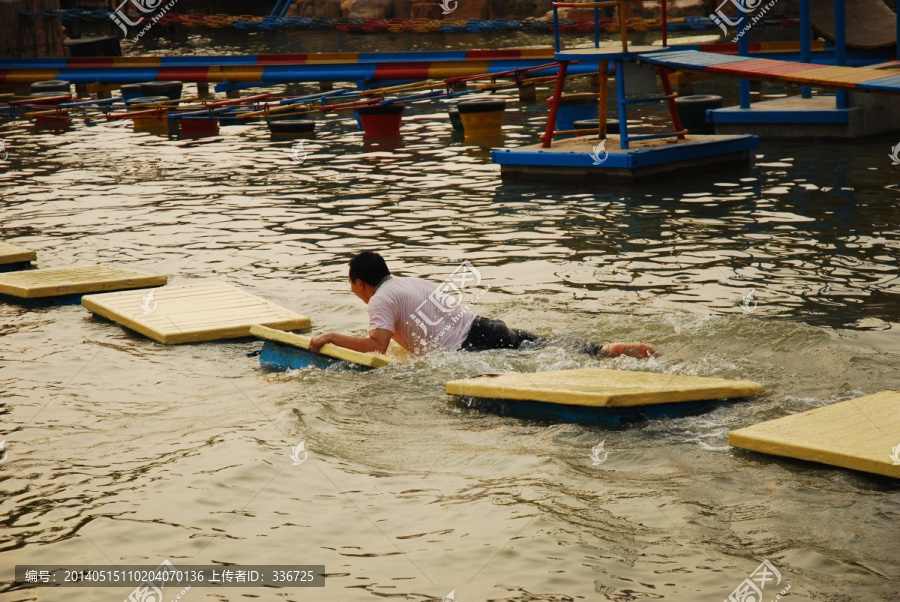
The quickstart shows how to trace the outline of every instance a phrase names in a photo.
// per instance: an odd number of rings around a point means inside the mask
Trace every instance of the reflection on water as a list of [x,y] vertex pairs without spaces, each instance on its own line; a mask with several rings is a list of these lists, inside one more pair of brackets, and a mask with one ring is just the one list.
[[[0,413],[9,457],[0,469],[3,567],[32,563],[300,563],[325,564],[330,576],[325,590],[280,591],[278,599],[361,600],[379,597],[429,601],[455,590],[458,600],[722,600],[767,557],[778,567],[796,599],[894,600],[900,576],[897,485],[883,479],[732,450],[725,439],[730,429],[899,385],[898,302],[899,194],[885,139],[843,144],[763,143],[752,168],[630,185],[504,184],[485,147],[467,146],[434,104],[411,105],[398,140],[368,141],[349,114],[321,119],[301,165],[291,161],[292,139],[271,138],[262,122],[229,126],[201,144],[132,130],[130,122],[76,121],[66,133],[38,132],[22,121],[0,125],[11,159],[0,174],[2,237],[37,249],[41,268],[100,262],[167,273],[174,284],[205,278],[224,279],[313,318],[315,331],[365,332],[365,309],[346,286],[346,259],[360,249],[380,250],[397,273],[441,280],[464,258],[479,268],[491,290],[478,303],[477,312],[562,339],[559,345],[524,352],[440,353],[364,374],[339,370],[266,373],[246,353],[260,347],[254,340],[166,348],[89,315],[79,306],[29,308],[0,304]],[[576,424],[551,424],[480,413],[442,393],[446,380],[488,372],[593,366],[760,380],[768,391],[755,400],[721,404],[698,416],[650,421],[621,430]],[[566,335],[598,339],[643,339],[665,353],[653,361],[587,359],[565,347]],[[544,122],[545,92],[530,106],[507,94],[506,145],[534,143]],[[122,589],[29,590],[8,594],[11,599],[122,600]],[[246,594],[276,599],[270,591],[193,589],[191,598],[235,599]],[[293,467],[289,451],[303,440],[310,460]],[[592,467],[591,449],[603,440],[609,460]],[[651,124],[665,120],[655,109],[635,115]]]

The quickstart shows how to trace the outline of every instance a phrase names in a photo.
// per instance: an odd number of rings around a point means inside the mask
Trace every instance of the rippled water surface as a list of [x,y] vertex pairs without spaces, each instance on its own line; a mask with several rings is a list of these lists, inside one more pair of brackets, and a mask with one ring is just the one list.
[[[891,480],[728,448],[728,430],[877,391],[900,388],[899,172],[888,157],[893,138],[842,143],[762,142],[752,167],[643,182],[639,186],[504,184],[486,149],[467,145],[452,133],[442,108],[423,102],[407,113],[400,142],[365,141],[350,116],[322,119],[302,165],[291,163],[291,140],[271,139],[263,123],[227,127],[203,145],[132,131],[130,122],[78,121],[65,133],[37,132],[24,120],[0,124],[11,157],[0,172],[1,237],[38,250],[40,268],[101,263],[165,273],[174,285],[210,279],[228,282],[313,318],[314,331],[366,332],[365,307],[346,286],[346,260],[363,248],[382,251],[395,273],[442,280],[465,258],[480,270],[490,291],[478,300],[477,312],[560,339],[560,344],[531,351],[435,354],[367,373],[312,369],[267,373],[247,353],[261,346],[254,340],[167,347],[93,317],[78,305],[35,307],[0,303],[0,414],[8,455],[0,471],[0,597],[5,600],[122,600],[131,589],[12,589],[9,584],[15,564],[207,564],[325,564],[328,577],[325,589],[192,589],[183,600],[434,600],[454,591],[459,601],[723,600],[766,558],[778,568],[793,600],[900,600],[900,488]],[[443,393],[446,380],[488,372],[572,368],[590,366],[758,380],[767,387],[759,398],[714,406],[697,416],[651,420],[624,428],[527,420],[478,411]],[[651,361],[589,359],[566,348],[567,334],[601,340],[646,340],[664,352]],[[546,108],[544,90],[533,106],[511,102],[504,133],[508,146],[535,142]],[[249,52],[290,50],[292,37],[253,38]],[[230,40],[189,39],[198,52],[237,52]],[[414,38],[418,48],[442,48],[455,38],[426,38]],[[304,440],[308,461],[294,466],[288,452]],[[347,49],[348,39],[323,36],[322,50]],[[595,467],[589,452],[602,440],[609,458]],[[733,84],[708,84],[697,89],[734,96]],[[758,305],[748,313],[738,304],[752,290]],[[160,40],[137,51],[173,52]],[[662,122],[661,112],[636,115],[650,124]],[[535,43],[512,35],[495,43]]]

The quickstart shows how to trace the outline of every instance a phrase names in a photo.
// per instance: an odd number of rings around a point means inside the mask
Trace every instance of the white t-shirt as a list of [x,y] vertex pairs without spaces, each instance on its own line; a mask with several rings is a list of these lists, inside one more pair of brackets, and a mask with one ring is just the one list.
[[454,350],[459,348],[467,336],[476,315],[465,308],[460,296],[447,294],[428,281],[416,277],[402,278],[393,277],[382,284],[370,299],[368,305],[370,330],[381,329],[392,332],[392,338],[403,347],[415,353],[423,353],[437,349]]

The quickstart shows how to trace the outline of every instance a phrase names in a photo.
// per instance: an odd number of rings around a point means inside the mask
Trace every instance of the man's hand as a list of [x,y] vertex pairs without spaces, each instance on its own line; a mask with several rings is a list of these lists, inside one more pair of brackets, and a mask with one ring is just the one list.
[[333,335],[336,333],[328,333],[311,338],[309,346],[309,351],[315,353],[319,353],[322,346],[329,343],[333,343]]
[[353,337],[337,333],[328,333],[314,337],[310,340],[309,350],[314,353],[319,353],[323,345],[330,343],[351,350],[366,353],[372,352],[385,353],[392,338],[392,332],[387,330],[376,329],[369,332],[369,337]]
[[614,342],[605,346],[605,350],[609,353],[610,357],[617,357],[622,355],[626,355],[640,359],[645,359],[657,355],[657,352],[653,346],[647,344],[636,342]]

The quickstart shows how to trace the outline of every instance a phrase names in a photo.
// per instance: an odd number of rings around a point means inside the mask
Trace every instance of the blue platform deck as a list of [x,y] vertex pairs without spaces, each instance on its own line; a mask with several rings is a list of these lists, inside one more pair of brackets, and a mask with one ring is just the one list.
[[663,173],[680,172],[713,164],[742,162],[749,165],[751,149],[759,147],[759,137],[748,135],[711,136],[693,136],[689,134],[685,140],[667,139],[643,140],[631,143],[631,148],[624,150],[618,147],[618,136],[611,135],[607,138],[605,159],[602,151],[595,155],[603,161],[599,165],[592,155],[599,140],[594,137],[580,137],[555,141],[551,148],[543,148],[540,144],[514,149],[500,149],[492,151],[492,162],[500,165],[504,177],[536,178],[566,181],[584,179],[635,180],[645,176]]

